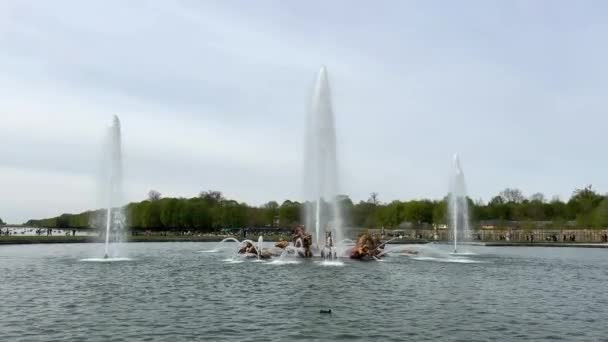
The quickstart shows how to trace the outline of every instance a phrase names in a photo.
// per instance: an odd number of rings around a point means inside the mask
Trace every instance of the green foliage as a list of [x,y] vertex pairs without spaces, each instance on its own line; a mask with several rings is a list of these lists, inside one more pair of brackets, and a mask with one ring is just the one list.
[[416,223],[432,223],[433,214],[434,208],[434,202],[427,200],[413,200],[415,201],[404,202],[404,216],[406,221]]
[[170,228],[177,227],[178,223],[175,219],[174,213],[179,202],[176,198],[166,198],[161,200],[160,201],[160,221],[163,227]]
[[593,217],[593,225],[594,227],[601,228],[608,227],[608,198],[604,198],[594,210]]
[[275,221],[275,219],[279,217],[279,206],[277,202],[275,201],[270,201],[263,206],[265,214],[265,225],[269,226],[273,226]]
[[[224,228],[256,227],[276,225],[277,221],[281,227],[292,227],[303,224],[303,210],[306,204],[295,201],[287,200],[280,204],[272,200],[258,208],[226,198],[218,191],[206,191],[194,198],[162,198],[158,192],[152,193],[148,200],[128,204],[125,209],[128,226],[137,229],[182,229],[202,231],[218,231]],[[479,220],[491,220],[501,227],[507,227],[510,221],[519,221],[521,226],[529,229],[540,227],[562,228],[574,219],[579,227],[608,227],[608,199],[588,187],[576,189],[567,203],[555,198],[548,203],[543,194],[537,193],[528,198],[523,197],[522,192],[516,189],[506,189],[485,204],[478,200],[476,204],[469,198],[469,215],[474,224]],[[377,193],[372,193],[367,201],[362,201],[356,204],[346,195],[337,196],[338,205],[345,218],[345,224],[354,227],[376,228],[380,227],[396,228],[405,223],[417,225],[426,224],[446,224],[448,212],[447,197],[438,201],[426,200],[395,201],[388,203],[381,203]],[[79,214],[63,214],[57,217],[27,221],[27,225],[44,227],[79,228],[102,225],[105,210],[83,212]],[[329,203],[323,203],[322,211],[330,210]]]
[[29,226],[39,227],[62,228],[85,228],[89,227],[93,217],[98,214],[98,211],[88,211],[78,214],[63,214],[57,217],[37,220],[30,220],[25,223]]
[[593,211],[600,203],[604,198],[593,190],[591,185],[590,185],[582,189],[576,189],[567,204],[570,216],[576,218],[577,225],[584,227],[589,227],[593,225],[594,217]]
[[447,198],[445,198],[445,199],[441,201],[436,203],[433,210],[433,223],[440,224],[447,224],[448,210]]
[[298,202],[293,202],[289,200],[285,200],[281,205],[278,210],[279,221],[281,225],[286,226],[291,226],[299,223],[300,216],[301,212],[301,204]]

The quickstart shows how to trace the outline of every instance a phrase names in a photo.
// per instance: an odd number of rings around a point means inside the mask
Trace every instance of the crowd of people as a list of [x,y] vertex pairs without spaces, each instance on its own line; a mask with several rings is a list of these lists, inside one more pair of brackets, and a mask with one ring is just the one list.
[[68,236],[76,236],[76,229],[68,230],[48,228],[8,228],[0,229],[0,236],[46,236],[53,236],[53,234],[56,234]]

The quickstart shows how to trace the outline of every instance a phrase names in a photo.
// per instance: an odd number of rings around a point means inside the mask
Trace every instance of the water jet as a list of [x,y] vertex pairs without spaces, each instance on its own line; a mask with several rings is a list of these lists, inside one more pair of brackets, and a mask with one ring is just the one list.
[[305,196],[307,201],[305,222],[307,231],[314,227],[312,240],[316,249],[321,249],[320,244],[323,229],[334,231],[336,240],[341,240],[344,234],[343,229],[343,219],[338,200],[338,173],[336,149],[336,133],[327,68],[321,67],[318,73],[313,92],[307,123],[304,168],[304,182]]
[[459,233],[462,240],[468,239],[470,236],[470,227],[468,202],[464,175],[458,154],[455,154],[453,158],[453,172],[450,178],[450,189],[448,197],[448,201],[449,223],[452,230],[453,240],[454,254],[458,254],[458,249]]

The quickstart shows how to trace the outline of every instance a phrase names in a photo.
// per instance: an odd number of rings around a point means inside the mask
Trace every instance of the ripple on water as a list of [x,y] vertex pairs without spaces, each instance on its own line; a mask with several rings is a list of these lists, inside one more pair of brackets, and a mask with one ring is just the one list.
[[479,255],[478,253],[470,252],[451,252],[453,253],[449,253],[449,255],[456,256],[475,256]]
[[439,262],[450,263],[470,263],[474,264],[481,263],[486,263],[483,261],[475,260],[466,258],[462,258],[452,257],[444,258],[425,256],[411,256],[413,257],[409,257],[414,260],[425,261]]
[[337,260],[324,260],[316,263],[322,266],[339,266],[337,267],[345,266],[345,264],[343,261]]
[[294,260],[287,260],[275,259],[271,261],[266,263],[268,265],[289,265],[300,264],[301,262],[302,261]]
[[135,260],[130,258],[124,257],[117,257],[113,258],[89,258],[81,259],[78,261],[83,262],[90,262],[105,263],[120,262],[131,261]]
[[[561,337],[566,341],[600,341],[605,338],[604,317],[608,317],[608,302],[603,284],[608,283],[606,268],[606,249],[478,248],[479,257],[460,258],[422,247],[418,256],[388,258],[386,263],[352,261],[340,258],[336,268],[321,259],[278,258],[259,264],[228,254],[195,254],[200,250],[212,250],[215,243],[139,243],[126,245],[132,262],[95,264],[79,261],[91,255],[91,244],[0,247],[0,254],[11,258],[0,259],[0,318],[0,341],[38,340],[73,341],[256,341],[299,340],[337,341],[370,340],[373,335],[377,341],[488,341],[507,342],[518,340],[549,342]],[[435,257],[427,262],[409,259],[416,258]],[[333,309],[330,316],[319,311]],[[459,265],[471,261],[479,263],[474,265]],[[274,267],[265,265],[292,265]]]

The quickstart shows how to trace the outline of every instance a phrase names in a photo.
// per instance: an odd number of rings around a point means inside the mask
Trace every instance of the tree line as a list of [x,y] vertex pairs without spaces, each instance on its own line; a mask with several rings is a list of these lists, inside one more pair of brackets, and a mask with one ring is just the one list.
[[[283,227],[294,227],[303,224],[303,211],[307,204],[296,201],[286,200],[281,203],[270,201],[261,206],[250,206],[245,203],[225,198],[220,191],[205,191],[193,198],[163,198],[159,192],[152,190],[145,201],[130,203],[124,208],[127,226],[134,229],[185,229],[211,232],[227,228],[258,227],[278,226]],[[563,201],[556,197],[548,200],[539,192],[526,198],[520,190],[509,188],[499,193],[486,203],[468,198],[469,214],[473,224],[486,221],[493,221],[497,225],[514,221],[530,226],[542,223],[545,227],[562,227],[567,224],[587,228],[608,226],[608,197],[597,192],[590,186],[574,190],[569,200]],[[368,200],[355,203],[347,196],[341,194],[337,199],[341,211],[346,220],[344,224],[354,227],[379,228],[395,228],[407,223],[418,225],[447,224],[448,209],[447,198],[436,200],[427,199],[403,201],[381,202],[377,193],[372,193]],[[99,222],[104,222],[105,210],[96,210],[75,214],[63,214],[56,217],[38,220],[29,220],[25,225],[34,226],[70,228],[83,228],[97,226]]]

